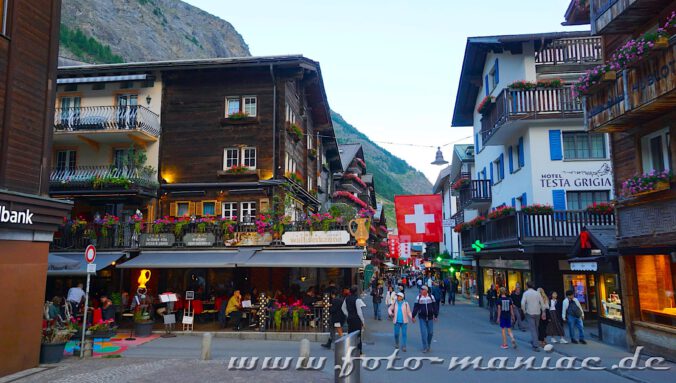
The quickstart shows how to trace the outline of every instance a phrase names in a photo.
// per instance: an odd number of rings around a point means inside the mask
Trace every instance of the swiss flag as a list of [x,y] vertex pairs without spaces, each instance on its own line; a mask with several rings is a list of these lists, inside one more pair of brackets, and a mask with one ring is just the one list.
[[443,238],[442,229],[442,200],[440,195],[417,195],[395,196],[395,204],[398,232],[400,237],[409,237],[411,242],[442,242]]

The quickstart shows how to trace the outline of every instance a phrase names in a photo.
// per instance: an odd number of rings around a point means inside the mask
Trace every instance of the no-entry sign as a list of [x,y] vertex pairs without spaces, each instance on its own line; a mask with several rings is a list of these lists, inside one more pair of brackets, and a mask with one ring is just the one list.
[[85,260],[90,264],[95,261],[96,254],[96,250],[95,246],[91,245],[88,245],[85,250]]

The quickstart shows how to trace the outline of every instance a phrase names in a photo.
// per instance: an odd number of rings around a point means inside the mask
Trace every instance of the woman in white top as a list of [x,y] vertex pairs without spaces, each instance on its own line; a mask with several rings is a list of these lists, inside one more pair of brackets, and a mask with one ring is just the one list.
[[391,284],[388,288],[387,292],[385,295],[385,306],[389,308],[392,304],[393,303],[397,301],[396,293],[392,285]]
[[559,337],[559,342],[563,344],[567,343],[564,337],[564,330],[561,323],[561,316],[557,312],[556,306],[558,302],[558,294],[554,290],[551,295],[549,310],[551,320],[550,321],[547,328],[547,335],[551,337],[551,343],[557,343],[556,337]]

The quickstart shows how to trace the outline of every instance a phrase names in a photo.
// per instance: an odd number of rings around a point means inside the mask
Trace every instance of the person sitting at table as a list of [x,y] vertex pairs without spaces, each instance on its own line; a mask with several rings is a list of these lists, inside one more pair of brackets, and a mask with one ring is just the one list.
[[275,293],[274,298],[277,302],[281,303],[285,303],[287,302],[287,298],[280,290],[276,290]]
[[116,311],[114,306],[112,302],[106,295],[102,295],[100,299],[101,305],[101,310],[102,320],[105,321],[111,320],[115,321],[115,317]]
[[239,290],[235,290],[232,297],[229,300],[226,309],[225,314],[231,318],[234,322],[233,328],[235,331],[239,331],[242,317],[241,304],[241,294]]
[[302,300],[303,305],[310,307],[313,305],[316,300],[315,291],[314,287],[310,287],[306,292],[303,297]]

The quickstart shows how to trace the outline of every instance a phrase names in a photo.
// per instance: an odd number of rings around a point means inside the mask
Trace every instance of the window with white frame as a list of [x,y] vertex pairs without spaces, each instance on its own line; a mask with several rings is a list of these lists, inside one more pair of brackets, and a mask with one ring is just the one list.
[[225,149],[224,150],[224,170],[226,170],[230,169],[234,166],[238,166],[239,164],[239,159],[240,149],[238,148],[227,148]]
[[253,223],[255,219],[256,215],[256,202],[241,202],[241,209],[240,222],[249,223]]
[[285,155],[285,167],[286,173],[295,173],[297,168],[296,166],[296,162],[287,152]]
[[256,169],[256,148],[254,147],[246,147],[242,148],[242,166],[246,167],[253,170]]
[[285,114],[286,121],[292,124],[296,122],[296,116],[291,106],[287,102],[286,107],[286,116]]
[[504,165],[502,162],[502,158],[504,157],[499,157],[493,162],[492,167],[493,165],[495,170],[494,173],[495,180],[494,183],[496,183],[501,182],[504,178]]
[[225,109],[226,113],[226,117],[230,116],[234,114],[242,112],[241,111],[241,101],[239,97],[227,97],[226,100],[226,104]]
[[564,159],[602,159],[606,158],[606,146],[604,134],[581,132],[563,132],[563,139]]
[[607,203],[609,200],[609,191],[567,191],[566,196],[567,210],[583,210],[595,203]]
[[223,218],[232,220],[236,218],[237,216],[238,210],[238,206],[236,202],[223,202],[222,205],[222,216]]
[[253,117],[257,115],[257,98],[254,96],[244,96],[243,99],[243,112],[249,116]]
[[641,137],[641,145],[643,172],[647,173],[653,170],[660,172],[671,169],[670,142],[669,128],[665,128]]
[[490,91],[492,91],[497,87],[498,83],[498,79],[497,74],[498,71],[497,62],[492,68],[490,72],[489,73],[489,82],[490,80],[489,86]]

